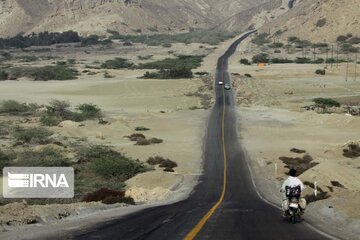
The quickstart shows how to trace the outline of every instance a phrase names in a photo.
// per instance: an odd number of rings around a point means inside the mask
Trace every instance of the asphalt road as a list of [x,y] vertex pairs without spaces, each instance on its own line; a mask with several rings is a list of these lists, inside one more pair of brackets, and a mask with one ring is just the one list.
[[[76,239],[119,239],[123,240],[134,239],[218,239],[224,240],[229,239],[255,240],[260,239],[302,239],[326,239],[325,237],[307,227],[303,221],[294,225],[282,219],[280,210],[266,203],[260,199],[253,185],[247,163],[238,141],[236,111],[232,90],[224,90],[222,86],[215,84],[216,98],[216,103],[209,118],[207,135],[204,140],[204,173],[193,193],[188,199],[174,204],[147,209],[132,214],[122,218],[105,222],[94,227],[80,232],[73,233],[69,238]],[[219,58],[217,68],[216,81],[230,82],[230,78],[227,72],[228,59],[234,52],[237,46],[246,35],[231,45],[223,56]]]

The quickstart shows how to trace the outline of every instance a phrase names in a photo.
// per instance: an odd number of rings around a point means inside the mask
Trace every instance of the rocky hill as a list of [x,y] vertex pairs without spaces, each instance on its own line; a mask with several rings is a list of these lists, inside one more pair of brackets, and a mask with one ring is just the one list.
[[[344,35],[349,34],[360,36],[360,0],[297,0],[293,9],[285,12],[280,16],[262,27],[259,31],[266,32],[273,34],[277,33],[281,38],[286,39],[290,36],[296,36],[302,39],[306,39],[315,42],[334,42],[339,35]],[[275,14],[282,10],[273,10],[273,14]]]
[[0,3],[0,36],[12,36],[22,32],[60,31],[71,30],[77,31],[84,35],[95,34],[105,34],[108,29],[130,34],[142,32],[170,32],[187,31],[191,28],[211,28],[219,25],[230,17],[246,10],[251,9],[264,3],[269,2],[269,0],[234,0],[228,1],[206,0],[169,0],[165,1],[153,0],[2,0]]

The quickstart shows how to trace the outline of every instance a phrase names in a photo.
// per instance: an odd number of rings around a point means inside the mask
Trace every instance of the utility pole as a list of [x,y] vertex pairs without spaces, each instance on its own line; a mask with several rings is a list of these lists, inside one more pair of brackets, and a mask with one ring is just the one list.
[[328,65],[328,55],[329,49],[327,46],[326,51],[326,61],[325,59],[326,65],[326,69]]
[[335,46],[331,45],[332,47],[331,60],[331,69],[333,67],[334,53],[334,47]]
[[357,52],[355,55],[355,70],[354,81],[356,81],[357,75]]
[[337,41],[337,45],[336,56],[337,54],[336,59],[336,66],[338,69],[339,61],[339,57],[338,59],[339,53],[339,44]]
[[348,79],[348,74],[349,62],[349,58],[347,54],[346,67],[346,72],[345,81],[349,80]]
[[313,52],[314,58],[313,60],[315,63],[316,59],[316,47],[314,45],[314,49]]

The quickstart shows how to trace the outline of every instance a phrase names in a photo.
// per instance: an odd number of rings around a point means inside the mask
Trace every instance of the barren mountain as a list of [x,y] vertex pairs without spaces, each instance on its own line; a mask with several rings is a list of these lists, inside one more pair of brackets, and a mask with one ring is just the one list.
[[269,1],[270,0],[236,0],[226,1],[204,0],[169,0],[165,1],[151,0],[2,0],[0,3],[0,36],[11,36],[21,32],[59,31],[72,30],[77,31],[84,35],[93,34],[105,34],[107,29],[115,30],[123,33],[148,32],[165,32],[170,31],[174,32],[188,30],[191,28],[207,28],[214,27],[219,25],[233,15],[255,7]]
[[287,11],[282,15],[260,29],[260,31],[267,32],[269,31],[273,34],[277,32],[277,34],[281,33],[280,36],[285,39],[290,36],[296,36],[300,38],[310,40],[314,42],[332,42],[336,40],[337,36],[349,34],[360,36],[360,0],[298,0],[293,9]]

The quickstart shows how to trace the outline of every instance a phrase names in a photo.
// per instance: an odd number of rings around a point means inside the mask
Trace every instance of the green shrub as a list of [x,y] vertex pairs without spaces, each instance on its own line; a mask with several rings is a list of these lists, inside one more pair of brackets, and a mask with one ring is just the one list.
[[278,43],[273,43],[268,46],[271,48],[281,48],[285,45],[283,43],[277,42]]
[[340,103],[332,99],[326,98],[317,98],[313,99],[313,100],[316,105],[328,107],[340,107]]
[[292,43],[300,40],[298,37],[292,36],[290,37],[288,37],[288,41]]
[[7,80],[9,75],[6,71],[2,70],[0,70],[0,81],[5,80]]
[[126,180],[134,176],[139,173],[144,172],[148,170],[145,165],[139,162],[133,160],[120,154],[114,155],[109,154],[104,156],[99,156],[91,160],[90,167],[92,171],[101,176],[107,178],[116,177],[123,180]]
[[112,60],[108,60],[103,63],[102,63],[100,67],[106,69],[117,69],[130,68],[134,67],[134,64],[130,62],[126,59],[120,58],[116,58]]
[[38,61],[39,59],[38,57],[34,56],[19,56],[21,57],[17,57],[23,62],[31,62]]
[[7,52],[1,52],[0,55],[6,60],[8,60],[12,58],[12,57],[11,53]]
[[0,151],[0,175],[1,177],[3,173],[2,169],[7,166],[10,166],[11,162],[10,161],[11,159],[9,155],[1,151],[1,148]]
[[329,46],[329,44],[327,43],[314,43],[312,46],[312,47],[317,48],[328,48]]
[[172,46],[172,44],[170,43],[166,43],[162,44],[162,47],[167,48],[171,48]]
[[76,59],[67,59],[67,63],[71,65],[77,64],[76,63]]
[[269,61],[268,54],[264,53],[259,53],[261,54],[258,54],[254,56],[253,55],[252,62],[255,63],[268,63]]
[[261,46],[265,44],[270,43],[270,40],[266,38],[270,35],[266,33],[260,33],[262,34],[258,34],[255,38],[253,38],[251,42],[259,46]]
[[81,104],[76,107],[76,109],[81,112],[80,113],[84,119],[91,119],[98,118],[102,117],[102,113],[100,108],[96,105],[92,104]]
[[144,135],[140,133],[136,133],[132,134],[129,136],[127,137],[131,140],[129,141],[138,141],[140,139],[146,139],[145,135]]
[[206,44],[216,45],[225,40],[235,37],[237,33],[232,33],[228,32],[212,30],[196,30],[196,31],[171,35],[164,34],[146,35],[118,35],[117,38],[126,41],[130,41],[134,43],[142,43],[146,44],[150,46],[158,46],[167,43],[186,43],[184,44],[193,43],[201,43]]
[[289,59],[283,58],[274,58],[270,59],[270,62],[276,64],[282,64],[289,63],[293,63],[294,61]]
[[152,58],[154,56],[152,55],[146,55],[144,56],[137,56],[139,60],[148,60]]
[[54,133],[53,132],[45,128],[39,127],[27,128],[23,128],[19,126],[15,127],[12,133],[17,142],[18,141],[24,143],[31,143],[42,144],[47,143],[49,142],[48,137],[52,135]]
[[180,67],[178,68],[174,68],[169,70],[165,70],[161,69],[160,71],[156,72],[151,72],[153,73],[147,72],[145,73],[142,78],[149,79],[172,79],[189,78],[193,78],[193,74],[191,70],[191,69],[184,67]]
[[137,127],[136,126],[135,131],[146,131],[151,130],[149,128],[141,126]]
[[321,75],[325,75],[326,71],[323,69],[317,69],[315,72],[316,74]]
[[183,67],[192,69],[200,67],[204,57],[206,56],[201,55],[180,55],[176,57],[178,58],[167,58],[163,60],[159,60],[157,61],[139,64],[138,68],[143,69],[170,69],[181,68]]
[[359,52],[359,48],[355,47],[352,45],[348,43],[345,43],[341,45],[341,50],[346,53],[357,53]]
[[251,65],[250,61],[248,59],[244,58],[240,59],[240,64],[249,65]]
[[95,34],[91,35],[87,37],[81,39],[81,45],[84,46],[95,45],[100,43],[99,38],[99,36],[97,35],[93,35]]
[[133,44],[129,41],[125,41],[123,44],[123,46],[132,46]]
[[354,44],[360,44],[360,38],[358,37],[353,37],[347,41],[349,42],[347,43]]
[[326,20],[325,18],[322,18],[318,20],[316,24],[317,27],[321,27],[325,26],[327,21]]
[[301,57],[297,57],[297,60],[296,58],[295,63],[300,64],[308,64],[312,63],[312,60],[309,58]]
[[31,114],[35,112],[35,110],[39,107],[35,104],[31,104],[21,103],[17,101],[13,100],[5,100],[0,103],[0,113],[6,113],[12,115],[18,115],[23,114],[21,115]]
[[295,47],[298,48],[304,48],[309,47],[313,44],[309,41],[307,40],[297,40],[299,41],[295,41]]
[[17,162],[16,161],[16,165],[26,167],[63,167],[70,166],[70,160],[63,156],[63,155],[60,151],[51,147],[46,147],[40,151],[26,151],[20,154],[20,155]]
[[55,126],[60,125],[58,124],[64,120],[59,116],[49,115],[45,115],[45,114],[40,117],[40,121],[43,125],[48,126]]
[[36,68],[29,69],[30,71],[25,76],[31,77],[35,80],[47,81],[48,80],[70,80],[77,79],[78,72],[75,69],[69,68],[65,66],[59,65],[55,65],[57,66],[47,66]]
[[326,61],[322,58],[319,58],[314,61],[312,62],[316,64],[321,64],[325,62]]

